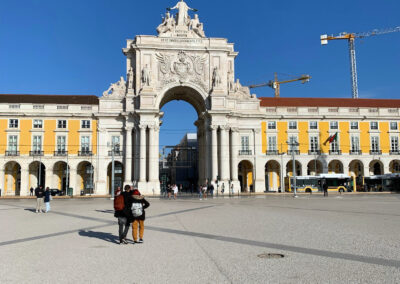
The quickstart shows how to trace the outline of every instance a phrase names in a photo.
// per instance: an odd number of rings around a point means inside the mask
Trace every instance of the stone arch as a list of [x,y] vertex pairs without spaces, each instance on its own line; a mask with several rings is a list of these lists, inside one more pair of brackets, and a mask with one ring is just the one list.
[[[119,186],[120,186],[122,190],[123,187],[124,177],[124,167],[123,163],[119,161],[115,161],[114,164],[114,190]],[[111,193],[112,185],[111,187],[112,181],[112,162],[110,162],[107,168],[107,185],[109,194],[111,194]]]
[[[293,176],[293,161],[291,160],[287,162],[286,166],[286,170],[287,176]],[[298,161],[296,159],[295,163],[296,173],[297,176],[301,176],[302,174],[302,164]]]
[[243,160],[239,162],[238,167],[238,176],[240,184],[241,192],[247,192],[253,188],[253,172],[254,166],[253,168],[253,163],[248,160]]
[[275,160],[269,160],[265,165],[265,189],[268,191],[278,191],[281,187],[281,171],[279,162]]
[[80,194],[81,190],[85,194],[93,194],[94,167],[91,162],[87,161],[81,161],[77,166],[76,170],[77,172],[77,183],[78,184],[74,185],[74,190],[75,194]]
[[316,159],[312,160],[307,164],[307,175],[318,175],[322,173],[323,173],[323,163],[320,161]]
[[364,167],[363,163],[359,160],[352,160],[349,164],[349,176],[351,176],[353,180],[353,191],[363,191],[363,186],[364,182],[363,178],[364,176]]
[[47,169],[43,162],[39,161],[34,161],[29,164],[28,170],[29,168],[29,183],[28,187],[30,188],[31,187],[35,188],[38,186],[42,186],[44,189],[46,185],[46,171]]
[[389,169],[390,173],[400,173],[400,160],[392,160],[389,164]]
[[8,161],[4,166],[4,188],[2,194],[3,195],[8,196],[6,195],[20,196],[21,184],[21,167],[19,163],[14,161]]
[[370,175],[383,175],[384,173],[384,166],[382,162],[378,160],[374,160],[370,162],[369,167]]
[[333,160],[329,162],[328,167],[328,171],[329,173],[342,174],[344,173],[343,163],[341,161],[337,160]]
[[52,187],[58,189],[62,191],[64,195],[67,193],[67,186],[70,187],[70,166],[64,161],[58,161],[54,163],[53,168],[53,178]]
[[205,112],[208,108],[207,101],[208,95],[197,86],[194,84],[189,83],[185,83],[180,85],[175,84],[165,87],[161,93],[157,98],[156,102],[156,106],[160,109],[166,104],[171,101],[176,100],[181,100],[185,101],[194,107],[194,108],[199,116],[203,112]]

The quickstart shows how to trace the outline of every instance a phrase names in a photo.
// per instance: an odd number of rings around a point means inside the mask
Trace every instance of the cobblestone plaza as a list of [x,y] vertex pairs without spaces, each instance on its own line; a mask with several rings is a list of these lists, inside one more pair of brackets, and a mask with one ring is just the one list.
[[[276,195],[272,195],[235,198],[211,198],[201,201],[195,198],[172,200],[148,198],[151,205],[146,214],[144,244],[118,245],[117,220],[113,217],[112,202],[108,199],[56,199],[52,201],[52,211],[46,214],[34,214],[35,199],[0,199],[0,245],[1,283],[172,283],[399,283],[400,279],[400,210],[398,205],[400,198],[399,194],[357,194],[331,195],[326,198],[318,194],[302,195],[295,199],[289,195]],[[284,254],[283,258],[263,258],[268,253]],[[130,231],[127,238],[132,239]]]

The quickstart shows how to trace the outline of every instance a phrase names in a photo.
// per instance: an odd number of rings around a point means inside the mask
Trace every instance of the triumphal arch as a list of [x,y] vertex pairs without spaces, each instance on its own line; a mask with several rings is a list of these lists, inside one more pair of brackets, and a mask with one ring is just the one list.
[[[217,176],[227,189],[230,184],[239,189],[238,166],[241,159],[247,159],[254,165],[253,180],[256,186],[260,182],[260,188],[264,188],[264,172],[256,173],[257,163],[254,153],[250,150],[245,154],[241,146],[241,132],[251,139],[247,142],[255,152],[261,153],[261,143],[260,104],[257,98],[235,78],[235,59],[238,54],[234,49],[234,45],[223,38],[211,38],[206,36],[204,26],[195,10],[187,5],[184,1],[180,1],[174,7],[168,8],[161,23],[157,28],[158,36],[140,35],[132,40],[128,40],[123,52],[126,57],[126,81],[122,76],[119,82],[112,84],[100,100],[99,113],[99,136],[101,141],[105,131],[112,131],[113,126],[117,132],[123,124],[125,141],[122,162],[125,166],[124,182],[137,184],[140,190],[148,193],[159,192],[159,132],[163,114],[160,110],[165,104],[173,100],[184,100],[194,107],[198,115],[197,125],[199,160],[199,183],[216,182]],[[120,126],[114,123],[117,115]],[[106,180],[99,177],[99,181]]]

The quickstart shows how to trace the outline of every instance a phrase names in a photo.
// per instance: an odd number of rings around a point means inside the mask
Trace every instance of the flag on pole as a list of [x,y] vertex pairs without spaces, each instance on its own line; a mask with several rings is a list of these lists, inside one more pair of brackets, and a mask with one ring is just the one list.
[[337,133],[338,135],[337,131],[334,135],[329,136],[329,138],[325,141],[324,145],[329,142],[329,144],[333,142],[333,141],[337,141]]

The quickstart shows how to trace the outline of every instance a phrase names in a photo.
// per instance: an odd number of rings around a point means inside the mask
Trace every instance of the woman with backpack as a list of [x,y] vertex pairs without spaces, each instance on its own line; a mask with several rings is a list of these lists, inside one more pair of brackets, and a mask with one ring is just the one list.
[[128,198],[130,197],[130,192],[131,188],[130,185],[125,185],[125,192],[121,193],[121,191],[120,187],[117,188],[115,192],[114,205],[115,214],[114,215],[117,219],[118,217],[119,233],[119,243],[122,244],[128,244],[127,240],[126,242],[126,237],[130,227],[129,217],[131,217],[127,214],[129,206],[127,206],[128,202]]
[[[134,243],[143,243],[144,227],[145,213],[145,209],[149,207],[150,206],[149,202],[145,200],[144,196],[142,196],[138,190],[134,189],[130,200],[131,200],[132,204],[131,206],[132,220],[133,218],[132,227],[132,232]],[[138,230],[138,226],[139,228],[139,241],[137,237]]]

